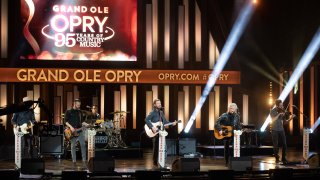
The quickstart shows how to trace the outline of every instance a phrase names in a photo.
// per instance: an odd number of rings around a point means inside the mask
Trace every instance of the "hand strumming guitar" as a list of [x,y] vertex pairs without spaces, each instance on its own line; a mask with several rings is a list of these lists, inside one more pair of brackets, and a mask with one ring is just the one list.
[[159,129],[155,126],[153,126],[152,129],[153,133],[156,133],[158,130]]

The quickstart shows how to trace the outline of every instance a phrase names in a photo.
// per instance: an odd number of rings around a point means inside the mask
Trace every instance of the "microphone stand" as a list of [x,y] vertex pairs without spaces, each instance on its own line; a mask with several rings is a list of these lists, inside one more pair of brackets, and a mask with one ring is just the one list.
[[[309,117],[299,110],[297,106],[293,105],[293,106],[299,113],[299,114],[303,115],[304,119],[304,127],[307,128],[311,128],[307,126],[310,126],[309,121]],[[308,121],[308,125],[307,123]]]
[[[304,123],[303,134],[304,134],[305,129],[308,130],[310,130],[310,126],[309,128],[306,128],[310,125],[309,124],[308,122],[308,126],[306,122],[307,122],[307,119],[309,123],[309,117],[304,114],[304,113],[299,110],[299,108],[294,105],[293,106],[299,113],[303,115],[304,119]],[[307,161],[307,157],[304,158],[306,158],[302,163],[302,164],[306,164],[308,163]],[[309,154],[309,152],[310,144],[307,151],[307,154]],[[303,156],[305,152],[303,148]],[[308,140],[309,142],[309,137]]]

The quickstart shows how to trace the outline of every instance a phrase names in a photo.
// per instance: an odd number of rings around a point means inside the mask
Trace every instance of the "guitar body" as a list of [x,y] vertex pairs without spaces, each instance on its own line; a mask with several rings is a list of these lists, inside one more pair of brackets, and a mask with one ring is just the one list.
[[[158,127],[158,131],[155,133],[153,132],[151,128],[150,129],[146,123],[144,127],[144,128],[147,135],[147,136],[151,138],[156,136],[159,132],[160,130],[159,131],[161,124],[161,122],[155,122],[157,123],[152,123],[152,125]],[[169,126],[173,124],[173,122],[171,122],[164,125],[165,126]],[[166,135],[164,134],[168,132],[164,131],[160,133],[165,133],[162,135]],[[182,121],[180,120],[176,121],[175,122],[179,123]]]
[[82,131],[82,128],[75,129],[75,130],[73,133],[69,127],[67,127],[64,131],[65,139],[69,141],[70,140],[72,139],[70,138],[77,137],[78,137],[80,132]]
[[214,130],[214,134],[215,138],[220,140],[225,138],[229,138],[232,137],[233,133],[233,127],[231,126],[224,126],[222,125],[221,127],[223,132],[222,135],[220,135],[218,130],[216,129]]
[[[152,130],[152,129],[149,128],[147,124],[145,124],[144,128],[147,135],[147,136],[151,138],[156,136],[159,132],[154,133]],[[154,127],[155,126],[159,128],[160,126],[160,122],[155,122],[157,123],[152,123]]]
[[34,125],[30,122],[29,123],[25,123],[20,126],[18,126],[15,128],[13,128],[14,134],[15,134],[20,131],[21,132],[24,134],[29,134],[31,129]]

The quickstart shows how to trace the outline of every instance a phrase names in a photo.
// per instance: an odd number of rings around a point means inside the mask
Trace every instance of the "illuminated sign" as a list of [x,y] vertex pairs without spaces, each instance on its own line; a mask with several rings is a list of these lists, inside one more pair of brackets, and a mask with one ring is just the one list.
[[[32,82],[37,83],[37,82],[60,83],[130,83],[153,84],[206,84],[211,72],[210,70],[145,70],[133,69],[135,70],[127,69],[73,69],[29,68],[0,68],[0,82]],[[217,84],[240,84],[240,71],[224,71],[217,77]]]
[[39,1],[25,0],[21,0],[21,13],[23,25],[23,33],[25,38],[32,50],[23,53],[20,57],[24,59],[66,60],[80,60],[123,61],[136,61],[136,44],[137,40],[136,36],[137,26],[137,0],[70,0],[66,1],[54,0],[43,0]]

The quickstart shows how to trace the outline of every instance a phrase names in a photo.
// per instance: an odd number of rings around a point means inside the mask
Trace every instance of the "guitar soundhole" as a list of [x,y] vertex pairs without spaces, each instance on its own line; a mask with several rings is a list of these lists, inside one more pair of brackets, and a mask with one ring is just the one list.
[[228,133],[228,130],[226,129],[223,130],[223,134],[225,137]]

